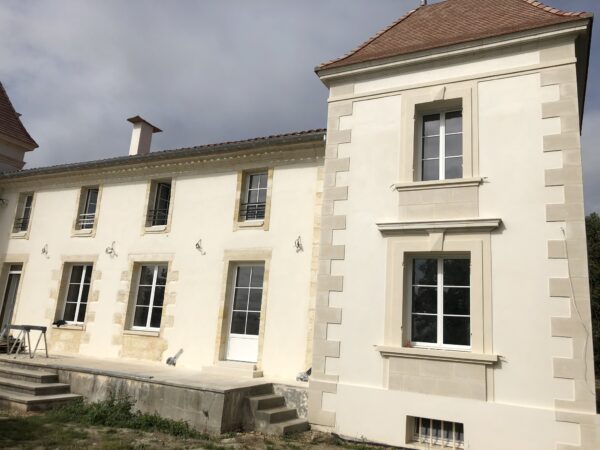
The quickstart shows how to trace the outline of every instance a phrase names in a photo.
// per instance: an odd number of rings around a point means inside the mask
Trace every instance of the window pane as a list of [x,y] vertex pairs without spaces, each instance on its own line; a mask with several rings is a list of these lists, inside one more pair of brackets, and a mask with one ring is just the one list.
[[142,266],[140,272],[140,285],[152,285],[153,281],[154,271],[154,266]]
[[433,115],[427,115],[423,117],[423,136],[439,135],[440,129],[440,114],[435,114]]
[[445,444],[451,443],[453,438],[452,434],[453,432],[453,424],[450,422],[443,422],[443,432],[442,436]]
[[463,443],[464,439],[464,427],[462,423],[455,423],[455,439],[457,443]]
[[412,342],[418,342],[433,343],[437,342],[437,316],[428,316],[413,314],[412,317]]
[[462,156],[462,146],[463,134],[455,134],[453,135],[447,135],[445,138],[445,154],[448,158],[448,156]]
[[91,281],[92,270],[92,266],[87,266],[85,275],[84,279],[84,283],[89,284]]
[[470,286],[470,259],[444,259],[443,266],[444,264],[444,286]]
[[434,159],[432,160],[424,160],[422,167],[422,181],[426,181],[439,180],[439,159]]
[[430,313],[434,314],[437,313],[437,288],[431,288],[413,287],[412,312],[417,313]]
[[260,189],[258,192],[258,202],[261,203],[266,203],[266,198],[267,190],[265,189]]
[[81,292],[82,292],[80,301],[83,303],[87,303],[88,299],[89,292],[90,286],[88,285],[83,285]]
[[444,335],[443,340],[444,344],[453,345],[461,345],[466,346],[470,345],[470,319],[467,317],[444,317]]
[[87,305],[86,303],[81,303],[79,308],[77,321],[80,322],[84,322],[85,318],[85,314]]
[[162,286],[166,285],[167,275],[168,270],[167,266],[163,265],[159,266],[158,265],[158,270],[156,284]]
[[413,285],[422,285],[437,286],[437,259],[413,259]]
[[147,320],[149,311],[148,307],[141,306],[137,306],[135,309],[133,325],[137,327],[146,327],[147,325]]
[[79,293],[80,285],[78,284],[69,284],[66,299],[67,302],[77,302]]
[[255,189],[259,188],[260,184],[260,174],[252,174],[254,175],[250,175],[250,179],[249,186],[251,189]]
[[150,304],[150,300],[152,288],[151,286],[140,286],[138,289],[138,293],[137,298],[136,305],[141,306],[147,306]]
[[423,159],[439,158],[440,141],[440,137],[424,137],[423,140]]
[[451,112],[446,113],[446,121],[445,125],[446,129],[446,133],[458,133],[462,132],[462,111],[457,111]]
[[246,314],[248,313],[242,312],[233,312],[232,316],[231,333],[234,334],[245,334],[245,330]]
[[251,311],[260,311],[261,309],[262,293],[262,289],[251,289],[250,292],[250,298],[248,306],[248,310]]
[[431,421],[428,419],[421,419],[421,435],[424,437],[429,437],[430,433],[430,429]]
[[150,324],[150,327],[155,328],[160,328],[162,312],[162,308],[158,307],[159,308],[152,308],[152,312]]
[[69,303],[71,302],[65,304],[65,311],[63,316],[63,320],[70,322],[75,321],[75,317],[76,303]]
[[70,282],[71,283],[78,283],[80,282],[82,278],[83,268],[85,266],[77,265],[72,267]]
[[155,286],[154,298],[153,305],[155,306],[159,306],[159,307],[163,306],[165,291],[165,287],[161,286],[157,286],[156,288]]
[[266,188],[268,183],[267,182],[267,175],[266,173],[262,173],[261,175],[260,173],[260,187],[262,188]]
[[239,287],[248,287],[250,283],[251,270],[251,266],[240,266],[242,267],[238,267],[237,271],[236,286]]
[[461,315],[470,315],[470,288],[444,288],[444,314]]
[[437,420],[433,420],[432,429],[432,438],[434,442],[438,442],[441,438],[441,421]]
[[259,333],[260,319],[260,313],[255,313],[250,312],[248,315],[246,333],[248,335],[258,335]]
[[258,203],[259,199],[259,191],[257,190],[253,190],[248,192],[248,203]]
[[234,297],[233,310],[241,310],[246,311],[248,303],[249,288],[236,288],[235,290]]
[[446,166],[445,167],[445,179],[455,179],[462,178],[462,157],[454,157],[452,158],[446,158],[445,161]]
[[256,266],[252,267],[252,277],[250,286],[253,287],[263,287],[264,270],[264,266]]

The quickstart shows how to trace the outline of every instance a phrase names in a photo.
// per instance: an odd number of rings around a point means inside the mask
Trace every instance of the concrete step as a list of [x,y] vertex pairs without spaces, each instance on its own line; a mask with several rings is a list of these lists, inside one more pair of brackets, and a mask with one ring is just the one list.
[[270,425],[277,430],[277,434],[282,435],[287,435],[306,431],[310,429],[310,426],[308,420],[301,418],[296,418],[283,422]]
[[298,416],[296,409],[294,409],[283,406],[284,407],[278,407],[260,410],[255,411],[255,417],[257,421],[263,421],[268,424],[272,424],[282,422],[289,420],[296,419]]
[[268,394],[264,395],[260,395],[249,397],[249,399],[252,410],[261,410],[285,406],[285,400],[283,396],[274,394]]
[[39,383],[54,383],[58,382],[58,374],[47,371],[32,369],[27,369],[11,365],[10,363],[2,362],[0,365],[0,377],[32,382]]
[[81,395],[67,393],[69,394],[46,395],[34,396],[29,394],[0,390],[0,408],[12,409],[22,411],[42,411],[54,408],[75,400],[81,398]]
[[15,392],[19,392],[36,396],[39,395],[51,395],[69,393],[71,387],[67,384],[59,383],[42,383],[10,378],[0,377],[0,389],[3,390]]

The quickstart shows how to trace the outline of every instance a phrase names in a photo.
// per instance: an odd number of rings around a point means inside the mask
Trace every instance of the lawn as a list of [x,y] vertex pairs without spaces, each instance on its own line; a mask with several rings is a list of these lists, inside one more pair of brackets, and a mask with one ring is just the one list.
[[351,449],[358,450],[383,449],[362,444],[346,442],[333,435],[311,431],[287,437],[268,436],[257,433],[232,433],[216,437],[197,432],[183,422],[167,420],[155,415],[135,413],[126,399],[112,399],[105,402],[93,404],[77,402],[65,408],[45,413],[19,413],[0,411],[0,449],[84,449],[88,448],[108,450],[127,449],[161,450],[168,449],[238,449],[261,450],[292,449],[311,449],[320,450]]

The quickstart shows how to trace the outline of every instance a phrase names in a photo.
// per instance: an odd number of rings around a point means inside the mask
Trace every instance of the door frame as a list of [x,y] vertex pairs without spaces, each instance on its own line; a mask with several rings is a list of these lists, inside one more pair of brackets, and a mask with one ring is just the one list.
[[12,324],[12,319],[16,316],[20,302],[19,300],[24,283],[24,275],[26,270],[27,258],[19,257],[8,257],[7,255],[6,259],[0,260],[0,293],[3,297],[0,297],[0,309],[4,307],[4,300],[6,293],[10,269],[10,265],[21,265],[21,269],[19,283],[15,296],[14,304],[12,313],[11,322]]
[[266,328],[269,279],[271,255],[271,249],[252,249],[250,250],[225,250],[224,257],[222,291],[219,310],[217,332],[215,343],[215,349],[214,364],[216,365],[222,361],[227,361],[227,348],[229,335],[231,311],[233,291],[233,283],[235,282],[236,268],[238,264],[249,264],[253,263],[264,264],[264,273],[262,299],[260,312],[261,316],[258,338],[258,346],[257,359],[256,363],[248,363],[240,362],[240,364],[245,364],[254,365],[258,371],[262,366],[265,332]]

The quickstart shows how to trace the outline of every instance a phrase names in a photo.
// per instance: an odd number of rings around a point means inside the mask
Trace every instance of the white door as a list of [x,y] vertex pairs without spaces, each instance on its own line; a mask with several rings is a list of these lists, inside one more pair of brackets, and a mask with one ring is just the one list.
[[235,267],[235,276],[233,281],[230,314],[229,333],[227,345],[227,359],[233,361],[256,362],[258,355],[258,337],[260,325],[260,315],[263,290],[264,264],[245,264]]

